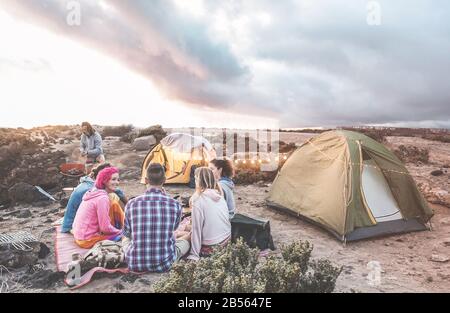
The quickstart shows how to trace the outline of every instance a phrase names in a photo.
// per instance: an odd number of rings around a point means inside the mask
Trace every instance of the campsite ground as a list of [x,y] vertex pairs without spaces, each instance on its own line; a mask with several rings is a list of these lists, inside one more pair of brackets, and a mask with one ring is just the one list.
[[[336,292],[450,292],[450,261],[444,261],[450,257],[450,207],[436,204],[430,204],[435,212],[432,222],[433,230],[362,241],[344,245],[320,229],[299,219],[266,207],[264,200],[270,186],[262,182],[254,184],[237,186],[235,193],[238,211],[245,214],[270,220],[274,240],[277,247],[298,240],[307,240],[314,244],[313,258],[327,258],[338,265],[342,265],[344,269],[337,283]],[[430,162],[425,165],[408,163],[407,167],[417,181],[428,185],[430,190],[450,191],[448,174],[438,177],[431,176],[430,172],[450,163],[450,143],[444,143],[415,138],[397,137],[388,137],[388,146],[393,147],[409,142],[417,146],[430,148]],[[11,218],[0,222],[1,231],[29,230],[50,247],[51,253],[43,262],[44,267],[56,271],[54,256],[54,233],[50,223],[63,216],[63,210],[54,205],[43,207],[31,207],[33,217],[28,219]],[[140,165],[145,153],[133,151],[131,145],[118,141],[118,138],[108,138],[105,142],[105,148],[108,161],[121,168],[122,187],[128,196],[134,196],[144,192],[144,186],[139,183]],[[97,277],[88,285],[74,292],[151,292],[153,283],[161,278],[161,274],[127,275],[110,274]],[[300,144],[314,134],[286,133],[279,137],[282,141]],[[369,284],[369,279],[376,269],[370,267],[374,260],[381,266],[381,281],[376,285]],[[170,193],[189,197],[193,190],[182,186],[167,187]],[[76,149],[78,142],[74,142],[55,146],[71,154]],[[21,285],[11,286],[13,292],[40,292],[36,289],[28,289]],[[45,292],[69,292],[68,288],[60,283]],[[443,258],[439,263],[437,256]]]

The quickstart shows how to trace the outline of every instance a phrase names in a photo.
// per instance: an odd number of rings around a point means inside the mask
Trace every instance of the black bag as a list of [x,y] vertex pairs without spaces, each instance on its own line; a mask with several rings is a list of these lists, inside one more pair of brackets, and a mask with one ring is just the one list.
[[195,171],[198,167],[197,165],[193,165],[191,166],[190,175],[189,186],[190,188],[194,188],[196,187],[195,182]]
[[275,248],[271,234],[270,227],[270,222],[267,220],[261,220],[253,218],[240,214],[236,214],[231,220],[232,230],[232,242],[236,242],[238,238],[242,237],[244,241],[249,247],[254,248],[256,247],[261,250],[272,249],[270,250],[275,250]]

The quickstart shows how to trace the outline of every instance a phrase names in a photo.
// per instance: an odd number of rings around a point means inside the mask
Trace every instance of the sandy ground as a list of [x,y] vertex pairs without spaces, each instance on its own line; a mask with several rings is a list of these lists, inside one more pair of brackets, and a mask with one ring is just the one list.
[[[450,258],[450,208],[438,205],[430,204],[435,212],[432,222],[432,231],[419,232],[357,242],[344,245],[319,228],[299,219],[266,207],[264,201],[270,186],[262,184],[237,186],[235,192],[238,212],[252,216],[270,220],[274,240],[277,247],[298,240],[307,240],[314,244],[313,258],[327,258],[336,264],[345,267],[337,282],[336,292],[450,292],[450,262],[436,262],[431,260],[432,254]],[[1,231],[29,230],[50,247],[52,253],[41,263],[49,269],[56,270],[54,258],[54,232],[50,224],[62,216],[64,212],[56,203],[43,208],[32,208],[33,218],[24,220],[13,218],[0,222]],[[121,168],[122,187],[127,195],[133,196],[144,192],[144,186],[138,183],[140,172],[139,168],[145,152],[133,152],[130,145],[119,142],[114,137],[105,141],[105,149],[108,160]],[[152,292],[152,283],[161,278],[161,274],[129,275],[113,275],[98,276],[88,285],[74,292],[134,292]],[[429,172],[443,164],[448,164],[450,159],[450,145],[416,138],[390,137],[389,144],[396,145],[409,142],[431,148],[431,164],[420,166],[406,164],[416,180],[438,181],[439,187],[448,189],[448,175],[437,178],[430,176]],[[368,277],[373,270],[367,266],[372,261],[378,262],[381,267],[381,282],[375,286],[369,284]],[[300,143],[313,135],[307,134],[283,134],[283,141]],[[173,195],[191,196],[192,190],[182,186],[174,186],[166,188]],[[71,292],[65,285],[59,284],[55,287],[44,292]],[[74,143],[57,147],[70,152],[76,149],[78,143]],[[14,292],[41,292],[41,290],[18,288]]]

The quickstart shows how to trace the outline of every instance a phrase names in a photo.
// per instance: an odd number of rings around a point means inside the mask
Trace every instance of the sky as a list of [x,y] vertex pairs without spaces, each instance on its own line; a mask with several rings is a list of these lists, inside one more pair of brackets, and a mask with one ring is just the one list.
[[143,127],[158,123],[168,127],[185,127],[194,126],[239,128],[324,127],[360,125],[386,125],[402,127],[429,127],[450,128],[450,89],[448,84],[450,69],[450,2],[442,0],[428,1],[417,0],[375,1],[353,0],[344,1],[322,0],[231,0],[227,1],[205,0],[78,0],[0,0],[0,127],[29,127],[41,125],[79,124],[84,120],[103,125],[132,124]]

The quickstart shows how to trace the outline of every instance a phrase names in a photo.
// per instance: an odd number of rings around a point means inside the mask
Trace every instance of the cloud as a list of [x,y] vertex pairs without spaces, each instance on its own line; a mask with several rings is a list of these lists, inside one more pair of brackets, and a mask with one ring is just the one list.
[[[190,103],[215,107],[225,107],[231,104],[232,98],[228,88],[239,84],[245,77],[247,69],[227,50],[226,45],[210,41],[205,31],[205,26],[182,17],[171,7],[170,2],[160,1],[135,1],[132,7],[123,6],[123,1],[111,1],[107,4],[114,6],[107,9],[99,2],[81,1],[81,26],[70,26],[65,22],[68,11],[65,5],[68,1],[7,1],[3,3],[5,8],[16,16],[46,27],[60,34],[80,41],[112,56],[153,80],[170,97]],[[177,32],[178,26],[183,32]]]
[[177,1],[80,1],[82,18],[80,27],[71,27],[66,24],[67,1],[20,1],[4,0],[1,8],[15,16],[81,42],[112,56],[132,69],[148,77],[170,98],[180,100],[193,106],[216,110],[244,112],[280,118],[281,125],[286,127],[370,124],[420,125],[450,126],[450,89],[447,82],[450,69],[450,3],[443,1],[434,2],[415,0],[413,5],[410,1],[378,1],[381,8],[381,26],[367,25],[367,1],[355,0],[344,3],[324,0],[282,1],[256,0],[234,1],[197,1],[196,12],[190,12]]

